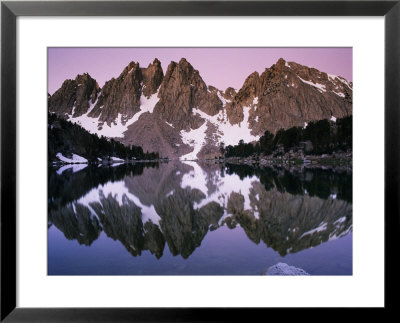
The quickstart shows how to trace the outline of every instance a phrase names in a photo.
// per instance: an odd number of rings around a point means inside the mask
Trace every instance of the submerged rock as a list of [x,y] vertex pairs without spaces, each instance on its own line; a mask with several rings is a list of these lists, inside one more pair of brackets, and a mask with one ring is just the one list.
[[289,266],[288,264],[284,263],[278,263],[268,268],[265,274],[266,275],[285,275],[283,276],[290,275],[288,276],[295,275],[309,275],[307,272],[300,268],[297,268],[293,266]]

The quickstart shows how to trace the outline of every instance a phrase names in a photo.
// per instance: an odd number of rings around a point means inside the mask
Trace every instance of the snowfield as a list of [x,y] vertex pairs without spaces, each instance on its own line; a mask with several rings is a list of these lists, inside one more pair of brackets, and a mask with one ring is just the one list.
[[205,121],[202,126],[198,128],[193,130],[193,129],[187,132],[182,130],[181,133],[181,137],[183,142],[191,146],[194,146],[194,150],[190,153],[187,154],[180,157],[181,160],[195,160],[197,159],[197,155],[200,151],[202,147],[205,143],[206,134],[205,133],[207,129],[207,121]]
[[218,97],[221,101],[223,105],[223,107],[225,107],[227,103],[233,102],[230,100],[226,99],[221,95],[220,91],[217,91],[217,95]]
[[339,76],[334,75],[330,74],[328,74],[328,79],[332,82],[333,82],[337,79],[338,80],[342,83],[346,85],[348,88],[352,90],[351,84],[345,79]]
[[110,126],[107,124],[105,122],[99,130],[99,118],[94,118],[87,116],[93,109],[97,102],[91,103],[87,113],[81,116],[74,118],[72,117],[75,107],[73,109],[72,115],[69,115],[69,121],[80,125],[93,134],[97,134],[99,136],[111,137],[112,138],[119,137],[123,137],[124,132],[127,131],[128,127],[132,124],[137,121],[142,114],[147,112],[152,113],[156,104],[159,100],[158,91],[152,95],[148,99],[146,96],[142,95],[140,99],[140,111],[138,112],[130,119],[123,125],[122,120],[126,117],[119,112],[115,121]]
[[246,143],[259,140],[260,136],[252,136],[248,121],[249,117],[250,107],[244,107],[243,110],[244,117],[241,123],[232,125],[229,121],[225,110],[223,110],[214,116],[209,115],[199,109],[193,109],[193,114],[197,114],[206,121],[199,128],[188,131],[181,131],[181,136],[183,142],[192,146],[194,145],[194,150],[190,153],[180,157],[181,160],[195,160],[202,147],[205,143],[207,126],[207,122],[213,125],[217,128],[216,135],[218,139],[218,145],[223,142],[225,146],[232,145],[237,145],[241,139]]
[[71,163],[69,164],[78,163],[87,163],[88,161],[88,160],[78,155],[74,154],[72,154],[72,159],[65,157],[60,153],[57,153],[56,156],[58,159],[66,163]]
[[302,82],[312,86],[316,88],[322,93],[322,92],[326,92],[326,88],[325,85],[317,83],[315,83],[315,84],[309,81],[307,81],[303,79],[299,76],[298,77]]
[[332,91],[334,93],[339,96],[344,98],[345,96],[346,95],[340,92]]

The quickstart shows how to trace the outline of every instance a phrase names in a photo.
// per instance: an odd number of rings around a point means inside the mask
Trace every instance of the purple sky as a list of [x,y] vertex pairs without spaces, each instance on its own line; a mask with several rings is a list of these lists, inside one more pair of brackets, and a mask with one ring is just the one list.
[[197,69],[207,85],[212,85],[223,91],[230,86],[237,89],[241,87],[246,77],[254,71],[262,72],[275,63],[281,57],[288,61],[293,61],[303,65],[311,66],[328,73],[341,76],[352,82],[352,48],[222,48],[74,48],[48,48],[48,91],[51,95],[60,87],[65,79],[74,79],[77,74],[89,73],[98,83],[102,87],[106,81],[114,77],[118,77],[124,68],[132,61],[139,62],[141,67],[147,67],[156,57],[160,60],[165,74],[170,61],[178,61],[184,57]]

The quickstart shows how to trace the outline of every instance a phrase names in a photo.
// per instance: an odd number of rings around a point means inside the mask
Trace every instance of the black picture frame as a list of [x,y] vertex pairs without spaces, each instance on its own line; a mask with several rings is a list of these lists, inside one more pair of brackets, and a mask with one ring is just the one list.
[[400,0],[390,1],[379,1],[103,1],[95,3],[86,1],[68,1],[64,2],[52,1],[2,1],[1,6],[1,317],[1,321],[10,322],[79,322],[94,321],[98,322],[157,321],[235,321],[240,319],[244,313],[248,318],[258,316],[267,319],[265,309],[216,308],[212,309],[198,308],[59,308],[16,308],[16,200],[16,137],[17,133],[16,118],[16,19],[20,16],[384,16],[385,24],[385,192],[385,310],[396,310],[396,301],[390,290],[395,290],[399,281],[393,262],[398,254],[397,243],[388,243],[399,236],[399,211],[400,145],[399,141],[400,79]]

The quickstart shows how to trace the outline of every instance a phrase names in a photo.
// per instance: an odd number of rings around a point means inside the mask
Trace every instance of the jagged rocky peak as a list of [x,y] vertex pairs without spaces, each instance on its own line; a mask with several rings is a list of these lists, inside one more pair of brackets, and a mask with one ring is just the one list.
[[106,123],[110,126],[111,124],[120,122],[124,124],[136,113],[140,110],[140,100],[142,92],[142,73],[139,63],[131,62],[124,69],[117,79],[113,78],[105,83],[97,102],[93,109],[89,114],[89,117],[99,118],[99,122]]
[[156,93],[163,80],[164,76],[162,67],[161,66],[161,62],[156,58],[151,65],[150,63],[147,68],[143,68],[141,69],[143,77],[143,85],[142,89],[143,93],[147,98],[151,96],[152,94]]
[[160,99],[155,108],[155,112],[163,119],[170,123],[181,128],[185,128],[185,125],[192,116],[193,109],[198,109],[210,115],[215,115],[222,107],[222,103],[216,92],[209,92],[207,86],[201,77],[198,70],[194,69],[192,65],[183,57],[178,63],[170,62],[163,81],[160,87],[158,96]]
[[256,72],[249,75],[233,101],[232,105],[227,108],[227,112],[229,119],[232,124],[243,121],[243,112],[244,107],[250,107],[249,123],[253,135],[262,135],[266,129],[275,134],[281,128],[285,129],[295,126],[304,126],[305,122],[315,120],[344,117],[352,114],[352,84],[343,78],[325,73],[313,68],[285,60],[281,58],[273,65],[263,71],[260,75]]
[[[164,75],[160,60],[156,59],[146,67],[140,67],[139,63],[132,61],[126,66],[118,77],[108,80],[101,90],[96,81],[87,74],[79,75],[73,80],[66,80],[58,91],[48,98],[49,111],[79,124],[96,133],[121,140],[125,144],[140,145],[146,150],[159,152],[161,156],[190,158],[197,157],[212,157],[219,154],[219,144],[223,142],[235,145],[242,139],[246,142],[253,142],[267,130],[275,134],[280,129],[287,129],[294,126],[304,127],[305,123],[316,120],[341,118],[352,114],[352,83],[339,76],[330,75],[319,70],[280,58],[276,63],[260,72],[255,71],[248,76],[239,90],[229,87],[224,91],[206,85],[199,72],[184,57],[178,62],[172,61],[168,66]],[[76,118],[82,114],[84,118]]]
[[57,90],[48,100],[48,107],[49,111],[55,113],[61,117],[65,117],[65,115],[72,115],[72,109],[76,99],[76,93],[77,85],[74,80],[67,79],[63,83],[60,89]]
[[131,75],[135,77],[136,78],[140,77],[141,71],[139,63],[132,61],[124,68],[124,69],[120,75],[119,78],[123,78],[128,76]]
[[[315,87],[321,93],[325,92],[329,93],[332,92],[339,96],[346,97],[347,95],[351,97],[352,95],[352,82],[347,81],[345,78],[339,76],[327,74],[312,67],[305,66],[294,62],[287,62],[280,58],[279,62],[279,66],[285,65],[286,71],[285,79],[288,79],[289,76],[296,76],[298,81]],[[278,66],[278,62],[276,65]]]
[[88,73],[84,73],[84,74],[76,76],[75,81],[77,85],[76,99],[74,112],[72,116],[75,117],[81,116],[87,112],[90,106],[90,102],[93,103],[96,101],[98,93],[101,90],[96,80],[91,77]]
[[239,102],[244,105],[249,105],[253,99],[255,97],[259,95],[261,85],[260,82],[260,77],[259,73],[255,71],[247,77],[242,87],[239,91],[236,98],[236,102]]
[[234,88],[230,87],[229,87],[225,90],[224,95],[224,97],[229,99],[232,100],[234,99],[237,93],[237,92]]
[[219,90],[215,87],[210,85],[209,84],[207,88],[209,92],[218,92]]
[[69,79],[64,81],[60,89],[59,89],[52,95],[48,99],[48,105],[49,111],[55,113],[59,116],[64,118],[70,116],[79,116],[87,112],[90,105],[89,100],[95,101],[99,92],[100,88],[97,82],[87,72],[81,75],[77,75],[74,80]]

